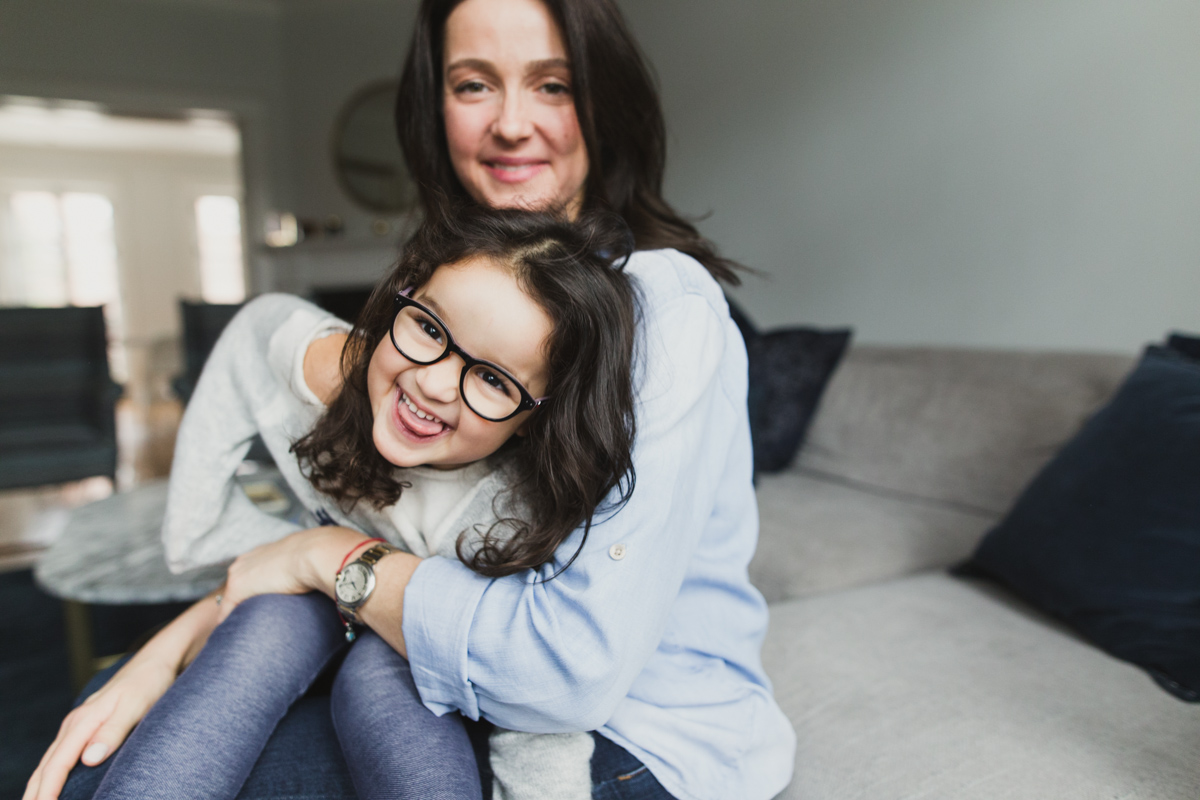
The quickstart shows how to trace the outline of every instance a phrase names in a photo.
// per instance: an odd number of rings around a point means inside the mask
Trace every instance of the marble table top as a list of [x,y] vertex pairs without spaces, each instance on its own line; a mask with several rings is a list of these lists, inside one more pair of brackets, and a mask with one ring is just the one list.
[[[55,597],[89,603],[108,604],[165,603],[198,599],[224,582],[225,566],[215,566],[175,576],[168,570],[160,534],[165,511],[168,481],[162,480],[76,508],[60,538],[42,555],[35,567],[35,577],[40,586]],[[248,495],[266,511],[285,518],[298,517],[299,505],[277,472],[272,469],[239,479]]]

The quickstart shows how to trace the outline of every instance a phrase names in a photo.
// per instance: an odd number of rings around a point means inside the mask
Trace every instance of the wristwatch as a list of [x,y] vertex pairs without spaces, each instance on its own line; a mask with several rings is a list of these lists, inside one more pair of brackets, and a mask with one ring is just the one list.
[[335,599],[339,611],[347,622],[347,639],[354,639],[350,623],[362,624],[356,611],[366,602],[374,590],[376,581],[374,565],[385,556],[393,552],[397,552],[398,548],[386,543],[379,543],[367,549],[356,559],[341,569],[335,577]]

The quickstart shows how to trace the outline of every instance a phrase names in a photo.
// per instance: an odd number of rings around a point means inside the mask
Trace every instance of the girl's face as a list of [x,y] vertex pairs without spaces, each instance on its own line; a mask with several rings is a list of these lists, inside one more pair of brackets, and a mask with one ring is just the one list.
[[[386,334],[373,352],[368,371],[368,389],[374,417],[373,436],[375,445],[386,460],[400,467],[429,465],[448,468],[477,461],[496,451],[525,423],[531,411],[501,422],[490,422],[475,414],[460,398],[460,379],[465,362],[454,352],[432,365],[419,365],[403,357]],[[476,257],[440,267],[412,297],[438,315],[456,344],[473,357],[497,364],[517,379],[535,398],[541,397],[548,383],[545,348],[553,329],[548,315],[520,288],[509,269],[486,258]]]
[[549,10],[538,0],[465,0],[452,11],[444,27],[443,109],[450,160],[460,181],[474,200],[495,208],[519,207],[540,210],[562,204],[573,218],[582,206],[589,159],[575,111],[569,60],[562,35]]

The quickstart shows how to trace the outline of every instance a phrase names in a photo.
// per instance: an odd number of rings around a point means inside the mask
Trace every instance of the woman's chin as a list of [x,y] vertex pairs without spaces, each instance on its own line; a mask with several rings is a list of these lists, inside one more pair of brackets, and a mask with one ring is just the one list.
[[488,187],[477,200],[493,208],[543,211],[552,208],[559,202],[552,187],[541,185],[541,181],[534,180],[522,183],[511,183],[488,179]]

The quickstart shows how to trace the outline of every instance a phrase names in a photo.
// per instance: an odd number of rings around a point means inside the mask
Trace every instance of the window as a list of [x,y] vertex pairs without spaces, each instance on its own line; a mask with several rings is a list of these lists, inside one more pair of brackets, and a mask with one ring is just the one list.
[[0,275],[0,302],[7,304],[49,307],[70,305],[85,306],[104,305],[110,345],[110,365],[115,376],[122,381],[127,371],[124,349],[120,346],[123,330],[113,204],[107,196],[98,193],[21,190],[8,195],[7,253]]
[[246,294],[242,245],[240,205],[236,197],[221,195],[203,195],[195,201],[195,215],[199,256],[202,299],[210,303],[242,303]]

